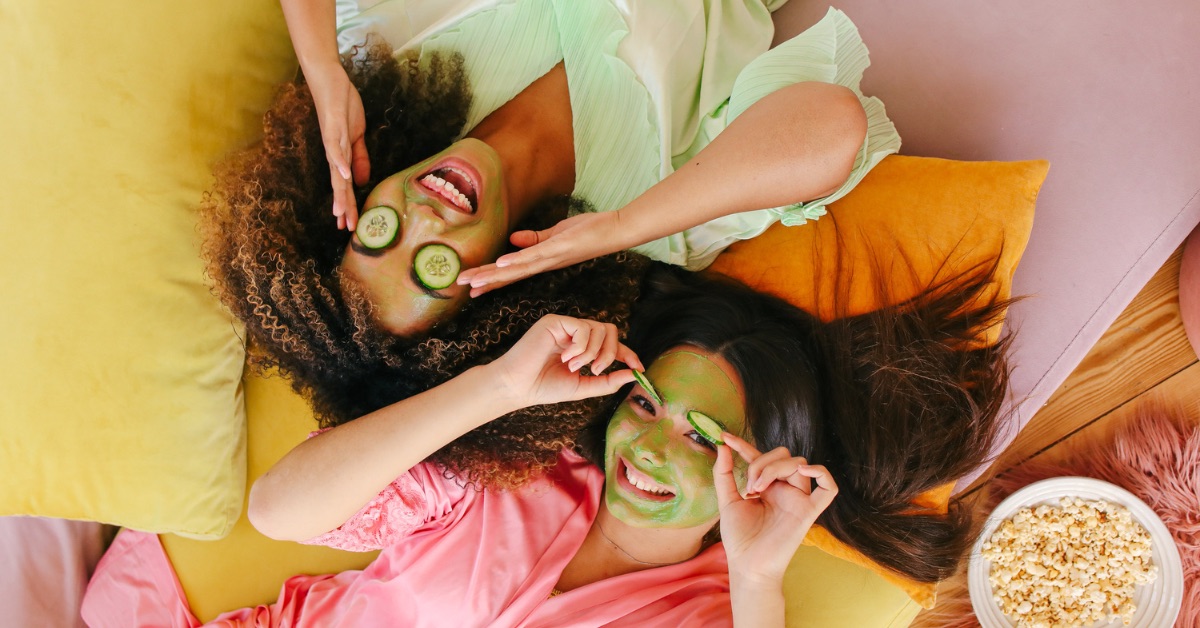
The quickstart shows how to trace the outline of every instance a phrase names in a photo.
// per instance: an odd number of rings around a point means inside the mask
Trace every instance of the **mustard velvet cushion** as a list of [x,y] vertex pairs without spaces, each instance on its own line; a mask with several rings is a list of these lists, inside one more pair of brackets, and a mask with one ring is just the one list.
[[[821,269],[831,270],[835,253],[853,267],[855,289],[851,311],[859,312],[877,308],[870,285],[873,267],[865,261],[866,247],[906,253],[919,273],[927,273],[953,249],[961,265],[992,258],[1004,248],[995,282],[1000,295],[1009,295],[1011,278],[1029,235],[1036,196],[1048,169],[1046,162],[972,163],[891,155],[876,167],[852,193],[830,207],[830,215],[803,227],[775,227],[755,239],[737,244],[719,257],[713,267],[816,312],[832,313],[817,288],[825,284],[813,277],[814,255],[820,254]],[[272,541],[257,533],[243,517],[229,536],[221,541],[197,541],[166,534],[161,537],[196,616],[205,622],[228,610],[275,601],[283,581],[296,573],[329,573],[366,566],[374,556]],[[932,604],[934,586],[907,581],[876,566],[816,528],[805,546],[800,548],[787,574],[788,625],[793,628],[855,628],[907,626],[925,604]],[[317,426],[310,410],[281,379],[247,376],[245,383],[249,429],[249,484]],[[933,491],[921,507],[944,508],[950,491]],[[893,296],[902,299],[915,294],[915,284],[896,285]],[[836,238],[834,218],[843,237]]]
[[[879,302],[874,287],[880,272],[887,278],[893,303],[914,297],[925,283],[999,258],[992,284],[996,295],[1003,299],[1011,296],[1011,280],[1029,238],[1037,194],[1050,167],[1046,161],[1004,162],[967,162],[893,155],[881,162],[853,192],[831,207],[829,215],[805,228],[786,228],[778,225],[753,240],[737,243],[717,258],[711,269],[738,278],[757,289],[777,295],[825,319],[834,317],[835,273],[840,266],[850,282],[845,314],[865,313],[887,304]],[[892,625],[907,613],[882,599],[900,589],[917,605],[930,609],[934,603],[937,585],[912,581],[878,566],[816,526],[804,542],[846,562],[838,572],[845,578],[860,578],[851,598],[864,601],[825,615],[813,606],[814,591],[846,594],[847,583],[815,570],[805,563],[813,554],[802,551],[792,562],[787,578],[789,613],[789,626]],[[924,495],[914,507],[944,511],[953,487],[947,486]],[[995,342],[1000,332],[994,328],[981,342]],[[861,619],[850,622],[850,613]]]
[[103,521],[140,529],[213,537],[226,534],[239,514],[244,486],[244,418],[239,389],[244,354],[236,330],[206,287],[198,254],[196,212],[215,160],[260,133],[262,116],[276,85],[295,70],[281,11],[274,0],[186,0],[171,2],[0,0],[0,182],[0,291],[3,315],[0,327],[0,514],[31,514]]

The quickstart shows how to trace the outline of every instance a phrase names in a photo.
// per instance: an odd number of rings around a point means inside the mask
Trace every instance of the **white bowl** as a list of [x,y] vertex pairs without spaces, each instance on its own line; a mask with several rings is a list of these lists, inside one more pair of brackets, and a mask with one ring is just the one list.
[[[1134,520],[1141,524],[1151,536],[1153,560],[1158,567],[1156,580],[1136,588],[1134,596],[1136,610],[1130,628],[1171,628],[1178,614],[1183,596],[1183,577],[1181,561],[1174,540],[1160,518],[1142,501],[1124,489],[1103,481],[1082,477],[1059,477],[1036,482],[1019,490],[1000,503],[989,517],[971,551],[968,570],[968,584],[972,606],[982,628],[1013,628],[1016,624],[1003,614],[994,600],[989,579],[990,562],[981,556],[981,549],[984,542],[991,537],[999,525],[1022,508],[1044,504],[1057,506],[1061,497],[1075,497],[1087,500],[1100,500],[1121,505],[1129,510]],[[1114,621],[1093,624],[1092,628],[1125,628],[1118,618]]]

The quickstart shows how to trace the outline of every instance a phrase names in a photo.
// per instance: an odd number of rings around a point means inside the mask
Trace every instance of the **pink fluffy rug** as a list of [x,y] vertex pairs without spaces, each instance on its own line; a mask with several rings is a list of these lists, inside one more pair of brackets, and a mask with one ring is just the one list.
[[[1200,627],[1200,425],[1179,411],[1155,405],[1144,406],[1109,439],[1075,447],[1059,462],[1030,461],[992,480],[985,502],[979,505],[980,520],[1008,495],[1033,482],[1052,477],[1074,475],[1098,478],[1125,488],[1149,505],[1162,519],[1174,537],[1182,560],[1185,584],[1183,603],[1176,626]],[[957,578],[940,589],[937,607],[919,616],[913,626],[954,628],[979,626],[972,611],[964,578]]]

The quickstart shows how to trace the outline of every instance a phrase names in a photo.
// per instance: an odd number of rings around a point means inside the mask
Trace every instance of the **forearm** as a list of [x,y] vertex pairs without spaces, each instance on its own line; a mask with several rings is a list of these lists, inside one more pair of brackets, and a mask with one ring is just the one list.
[[335,66],[341,68],[337,43],[335,6],[333,0],[280,0],[285,19],[297,58],[306,77],[318,76],[324,71]]
[[520,407],[501,393],[491,394],[498,385],[487,366],[474,368],[440,386],[337,427],[300,444],[255,482],[251,490],[248,516],[256,528],[267,536],[283,540],[305,540],[329,531],[342,524],[391,482],[446,444],[474,428]]
[[670,235],[726,215],[808,201],[834,192],[848,177],[866,134],[866,116],[855,94],[844,87],[821,83],[801,83],[776,91],[751,106],[690,161],[620,211],[621,229],[641,243]]
[[778,627],[782,628],[785,624],[785,605],[782,587],[782,579],[777,581],[750,579],[731,572],[730,576],[731,588],[731,601],[735,627],[765,628]]

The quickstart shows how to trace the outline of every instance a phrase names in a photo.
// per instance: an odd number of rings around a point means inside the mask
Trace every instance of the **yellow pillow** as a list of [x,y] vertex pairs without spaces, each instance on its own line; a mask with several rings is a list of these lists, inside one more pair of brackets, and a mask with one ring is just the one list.
[[[164,548],[176,571],[194,614],[203,622],[209,622],[224,611],[274,602],[284,581],[293,575],[331,573],[364,568],[378,553],[351,553],[324,547],[272,540],[260,534],[243,515],[228,536],[216,541],[193,540],[170,534],[159,535]],[[292,391],[285,379],[276,376],[268,377],[247,373],[244,379],[248,432],[246,493],[255,480],[318,427],[308,402]]]
[[[914,253],[935,251],[964,237],[975,255],[985,259],[995,254],[1003,238],[1004,254],[996,280],[1003,294],[1008,295],[1010,278],[1028,237],[1036,194],[1047,168],[1045,162],[971,163],[893,156],[880,163],[854,191],[830,208],[844,232],[865,228],[870,232],[889,230],[907,239],[902,243]],[[243,517],[228,538],[214,542],[196,541],[165,534],[161,538],[196,616],[206,622],[225,611],[274,601],[285,578],[298,573],[329,573],[365,566],[374,556],[272,541],[257,533]],[[809,535],[814,546],[800,547],[786,577],[789,627],[848,628],[907,626],[923,605],[933,603],[933,586],[908,581],[874,565],[819,529]],[[812,225],[788,228],[777,226],[757,239],[737,244],[718,258],[714,268],[815,310],[811,269],[814,246],[823,252],[840,250],[830,245],[832,221],[829,216]],[[262,379],[248,374],[245,384],[249,433],[249,484],[317,426],[308,408],[280,378]],[[944,508],[951,488],[945,487],[913,507]],[[870,242],[856,237],[842,243],[848,257],[857,257]],[[863,297],[874,293],[864,289],[854,306],[858,312],[879,307]],[[896,297],[907,296],[899,288]]]
[[[931,280],[936,270],[949,260],[948,269],[965,269],[1000,256],[993,282],[1001,299],[1011,295],[1011,279],[1030,235],[1036,197],[1050,165],[1044,161],[1008,162],[966,162],[892,155],[875,167],[853,192],[829,207],[830,215],[802,228],[775,226],[757,238],[735,244],[717,258],[711,269],[737,278],[758,289],[783,298],[826,319],[836,315],[832,274],[840,266],[852,277],[846,314],[864,313],[880,307],[874,288],[877,271],[887,272],[893,299],[898,302],[916,296],[920,282]],[[808,536],[806,543],[878,574],[881,580],[904,590],[917,604],[932,608],[937,585],[915,582],[882,568],[817,527]],[[788,616],[812,615],[812,586],[825,587],[819,582],[798,583],[812,572],[797,558],[789,571],[790,590],[804,592],[789,596],[789,608],[805,608]],[[947,486],[927,494],[913,506],[944,511],[953,487]],[[984,342],[995,342],[1000,331],[994,328]],[[910,263],[917,277],[907,271]],[[832,623],[811,625],[854,625]]]
[[195,226],[196,209],[209,182],[212,161],[261,132],[261,116],[276,85],[295,69],[278,2],[271,0],[194,0],[151,2],[45,0],[36,2],[5,2],[0,12],[0,135],[5,147],[0,153],[0,292],[5,316],[0,331],[0,477],[0,514],[31,514],[97,520],[141,529],[213,537],[225,534],[238,517],[244,485],[244,422],[239,387],[244,353],[235,329],[204,283]]

